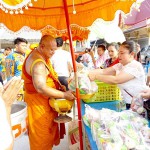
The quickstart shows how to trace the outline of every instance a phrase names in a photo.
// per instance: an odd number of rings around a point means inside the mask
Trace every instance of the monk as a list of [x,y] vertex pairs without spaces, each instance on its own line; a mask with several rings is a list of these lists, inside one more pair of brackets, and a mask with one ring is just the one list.
[[55,118],[59,115],[50,107],[49,103],[49,99],[53,97],[54,98],[63,98],[69,100],[75,100],[75,98],[73,94],[69,91],[65,92],[64,89],[59,82],[58,79],[57,75],[53,69],[53,68],[50,62],[50,59],[55,52],[56,48],[57,50],[57,45],[55,40],[52,36],[48,35],[44,35],[41,39],[38,47],[32,51],[31,52],[26,59],[23,65],[22,76],[24,80],[24,85],[25,93],[24,98],[27,103],[28,107],[28,113],[29,131],[29,135],[30,149],[33,150],[51,150],[53,146],[54,145],[58,145],[60,141],[60,136],[62,136],[59,131],[58,124],[54,122],[54,118]]

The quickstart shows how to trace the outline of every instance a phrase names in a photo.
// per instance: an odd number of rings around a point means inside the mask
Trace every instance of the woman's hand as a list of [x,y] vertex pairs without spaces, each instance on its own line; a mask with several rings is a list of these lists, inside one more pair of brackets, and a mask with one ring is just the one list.
[[17,77],[14,77],[4,85],[3,90],[1,86],[0,90],[0,94],[2,97],[5,103],[6,107],[11,107],[12,104],[15,100],[16,99],[19,92],[23,85],[23,80],[21,80],[21,79]]
[[96,79],[96,75],[99,73],[95,70],[91,70],[90,72],[89,70],[88,76],[91,81],[97,80]]

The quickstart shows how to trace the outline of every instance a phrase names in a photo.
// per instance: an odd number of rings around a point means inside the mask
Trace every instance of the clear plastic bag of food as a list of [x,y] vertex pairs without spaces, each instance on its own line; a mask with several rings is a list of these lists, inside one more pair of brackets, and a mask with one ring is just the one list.
[[132,111],[136,112],[144,117],[146,117],[146,110],[143,106],[144,101],[142,97],[141,98],[141,94],[137,95],[135,98],[134,96],[132,100],[131,107]]
[[[91,94],[97,92],[98,88],[97,84],[93,81],[90,81],[90,80],[86,71],[84,72],[83,70],[82,72],[78,72],[78,81],[80,94],[89,94],[89,93]],[[74,86],[76,85],[75,82],[75,77],[74,77],[69,84],[69,88],[70,90],[75,91],[76,87]]]

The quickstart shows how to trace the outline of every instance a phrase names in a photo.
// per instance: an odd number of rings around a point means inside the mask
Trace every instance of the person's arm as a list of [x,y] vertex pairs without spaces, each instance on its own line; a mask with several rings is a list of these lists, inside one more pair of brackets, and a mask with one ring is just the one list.
[[[12,78],[4,87],[4,89],[1,85],[0,90],[0,121],[1,119],[0,128],[0,139],[3,139],[1,144],[1,142],[0,141],[1,148],[5,150],[12,150],[13,148],[13,137],[11,127],[11,106],[15,99],[16,99],[17,95],[21,88],[23,83],[21,79],[16,77],[14,78]],[[5,127],[5,131],[4,129]]]
[[73,68],[70,62],[66,63],[68,64],[68,68],[69,74],[70,76],[73,71]]
[[123,73],[123,72],[115,76],[111,75],[101,75],[97,74],[95,77],[95,80],[99,80],[106,83],[111,84],[121,84],[126,82],[135,78],[133,75],[125,73]]
[[146,85],[149,86],[150,86],[150,76],[147,76],[147,78]]
[[111,75],[112,72],[113,74],[113,69],[115,72],[115,68],[114,70],[113,67],[108,68],[104,69],[99,70],[101,69],[96,69],[94,73],[93,74],[89,74],[89,78],[92,80],[99,80],[106,83],[111,84],[119,84],[124,83],[135,78],[133,75],[123,72],[121,72],[117,75]]
[[11,128],[10,117],[10,110],[11,110],[10,108],[6,108],[4,101],[1,96],[0,99],[0,123],[1,121],[0,126],[0,139],[4,139],[0,141],[1,149],[6,150],[12,150],[13,148],[13,137]]
[[96,61],[94,55],[94,51],[91,50],[89,53],[92,59],[94,65],[96,68]]
[[65,56],[67,56],[67,64],[69,73],[69,77],[73,71],[73,67],[71,55],[69,52],[66,54],[69,54]]
[[150,69],[149,67],[147,76],[146,85],[149,86],[150,84]]
[[32,70],[31,75],[32,73],[32,78],[34,86],[37,91],[37,92],[49,97],[58,98],[64,98],[68,100],[74,100],[75,98],[74,96],[70,91],[64,92],[58,90],[48,86],[47,84],[46,86],[46,77],[48,72],[47,68],[46,68],[44,63],[40,62],[39,62],[35,64]]
[[112,67],[108,67],[110,68],[102,69],[96,69],[89,71],[89,74],[88,75],[91,81],[92,79],[92,81],[97,79],[94,78],[98,75],[115,75],[116,73],[115,69]]
[[141,56],[141,52],[139,52],[139,62],[142,63]]

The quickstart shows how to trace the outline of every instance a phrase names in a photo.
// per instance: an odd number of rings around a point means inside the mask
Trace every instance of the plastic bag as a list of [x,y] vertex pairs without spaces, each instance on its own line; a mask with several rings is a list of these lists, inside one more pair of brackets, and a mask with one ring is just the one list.
[[85,114],[83,118],[84,123],[88,126],[90,127],[91,126],[91,122],[94,121],[95,122],[99,122],[100,118],[100,114],[99,113],[100,111],[89,106],[90,105],[85,104]]
[[146,111],[144,107],[143,106],[143,99],[140,94],[136,97],[133,97],[131,105],[131,109],[141,115],[143,115],[143,117],[147,117],[145,116],[146,114],[145,113]]
[[[86,71],[84,72],[83,70],[82,72],[78,72],[78,81],[80,94],[87,94],[91,93],[91,94],[96,92],[98,91],[98,87],[96,83],[93,81],[91,82]],[[73,78],[69,84],[69,88],[70,90],[75,91],[76,89],[75,82],[75,78]]]

